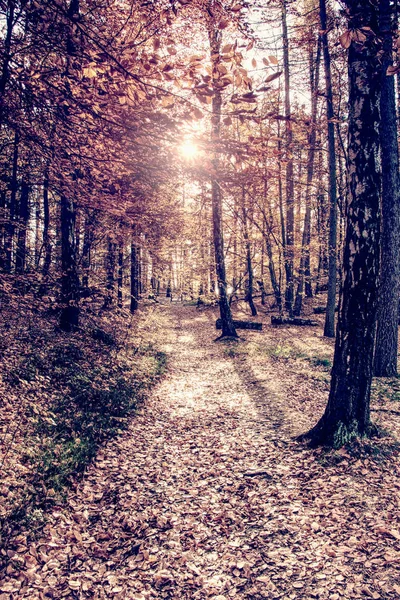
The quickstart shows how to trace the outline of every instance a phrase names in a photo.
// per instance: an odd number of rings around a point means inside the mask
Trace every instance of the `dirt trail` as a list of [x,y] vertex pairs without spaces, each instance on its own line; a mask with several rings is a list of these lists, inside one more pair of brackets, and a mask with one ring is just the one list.
[[[276,598],[337,600],[341,598],[396,598],[395,576],[385,574],[387,560],[398,574],[399,542],[388,534],[376,540],[365,533],[378,523],[374,512],[382,503],[392,503],[390,529],[398,529],[398,507],[381,492],[387,472],[380,467],[373,476],[377,490],[367,486],[357,467],[323,465],[311,451],[305,450],[290,439],[302,426],[302,405],[295,412],[277,393],[268,390],[268,382],[256,378],[248,361],[230,358],[231,346],[212,343],[214,314],[196,312],[194,308],[159,307],[169,324],[157,333],[168,356],[168,374],[136,416],[128,430],[102,450],[76,491],[70,494],[66,506],[55,509],[40,539],[30,545],[28,562],[20,572],[21,591],[0,598],[116,598],[132,600],[159,598],[193,600],[211,598],[215,600]],[[276,369],[275,378],[282,376]]]

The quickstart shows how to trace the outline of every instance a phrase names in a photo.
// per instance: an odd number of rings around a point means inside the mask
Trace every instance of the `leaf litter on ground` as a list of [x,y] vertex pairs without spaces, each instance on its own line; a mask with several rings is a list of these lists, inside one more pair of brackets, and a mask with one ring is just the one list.
[[[163,318],[145,326],[168,356],[168,373],[133,419],[127,430],[104,446],[66,501],[53,508],[44,527],[33,541],[25,531],[14,540],[10,562],[0,587],[0,600],[56,598],[111,598],[133,600],[160,598],[181,600],[278,599],[394,599],[400,597],[400,484],[397,445],[400,421],[394,414],[377,412],[377,421],[393,434],[336,451],[310,450],[293,439],[314,424],[326,405],[329,377],[328,362],[332,359],[333,343],[311,328],[273,328],[265,324],[263,334],[246,332],[246,340],[235,345],[212,343],[215,312],[179,306],[161,306],[156,309]],[[373,405],[381,408],[391,401],[378,396]]]

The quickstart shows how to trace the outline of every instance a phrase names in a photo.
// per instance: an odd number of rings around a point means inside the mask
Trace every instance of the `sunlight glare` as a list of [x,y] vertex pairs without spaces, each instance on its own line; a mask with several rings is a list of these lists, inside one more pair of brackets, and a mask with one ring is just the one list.
[[180,148],[180,152],[183,157],[187,159],[191,160],[195,158],[199,155],[199,150],[197,146],[193,141],[189,140],[185,140],[181,145]]

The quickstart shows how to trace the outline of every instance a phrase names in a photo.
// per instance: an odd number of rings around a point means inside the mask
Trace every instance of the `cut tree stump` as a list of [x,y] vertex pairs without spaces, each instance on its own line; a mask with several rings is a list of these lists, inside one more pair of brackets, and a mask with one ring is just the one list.
[[[250,322],[235,320],[233,320],[234,327],[238,329],[242,329],[253,330],[261,331],[262,329],[262,323],[258,322]],[[222,327],[222,321],[221,319],[217,319],[216,324],[216,329],[221,331]]]
[[271,316],[271,325],[283,325],[308,326],[318,326],[319,324],[318,322],[310,319],[298,318],[287,318],[277,317]]

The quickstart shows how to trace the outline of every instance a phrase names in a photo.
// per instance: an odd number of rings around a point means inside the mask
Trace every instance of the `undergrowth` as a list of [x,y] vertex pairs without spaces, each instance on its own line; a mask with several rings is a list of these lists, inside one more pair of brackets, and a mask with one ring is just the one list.
[[100,445],[122,431],[129,423],[129,419],[150,388],[164,372],[166,367],[166,354],[158,351],[152,342],[146,341],[135,347],[127,343],[128,351],[110,335],[98,329],[68,337],[63,334],[36,337],[28,346],[29,350],[6,374],[5,379],[11,391],[26,398],[23,418],[31,425],[22,445],[21,464],[25,465],[28,474],[18,496],[0,520],[0,559],[7,561],[7,546],[11,538],[22,528],[29,531],[31,535],[42,526],[48,507],[62,501],[68,487],[79,478],[96,455]]

